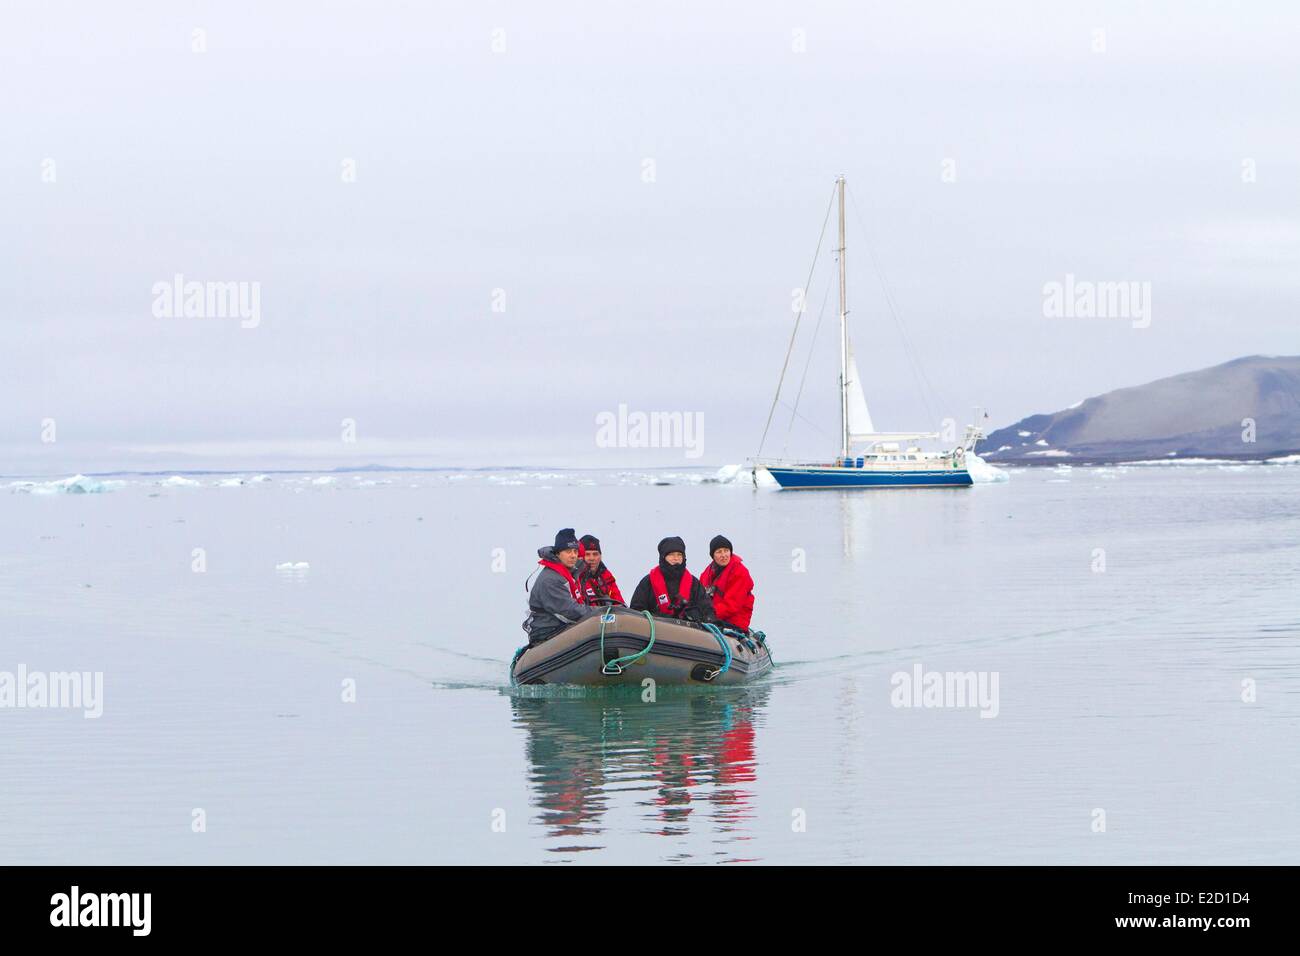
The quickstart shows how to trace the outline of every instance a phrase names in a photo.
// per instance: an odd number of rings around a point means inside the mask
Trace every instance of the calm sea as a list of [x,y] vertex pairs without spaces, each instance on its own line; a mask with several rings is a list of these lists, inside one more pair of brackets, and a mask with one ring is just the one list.
[[[460,862],[1300,863],[1300,466],[1211,465],[1017,470],[1008,481],[961,490],[779,493],[706,480],[708,472],[468,472],[245,476],[123,477],[89,494],[0,480],[0,676],[84,672],[103,684],[95,718],[79,707],[0,706],[0,863]],[[756,625],[768,632],[778,669],[751,688],[618,696],[511,689],[505,667],[518,643],[535,551],[565,525],[596,534],[626,594],[653,563],[659,537],[685,536],[690,568],[703,569],[709,537],[725,532],[757,580]]]

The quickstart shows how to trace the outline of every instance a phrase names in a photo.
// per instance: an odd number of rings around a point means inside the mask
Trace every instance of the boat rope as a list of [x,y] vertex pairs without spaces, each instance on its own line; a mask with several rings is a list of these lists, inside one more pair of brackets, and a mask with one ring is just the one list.
[[947,396],[934,386],[921,363],[916,350],[900,316],[893,290],[872,247],[867,229],[853,191],[849,187],[848,192],[853,210],[863,234],[863,243],[869,260],[880,283],[887,309],[899,334],[909,367],[917,386],[918,393],[932,422],[938,418],[930,401],[931,397],[937,398],[945,407],[952,407]]
[[614,612],[610,610],[602,614],[600,630],[600,658],[602,662],[602,674],[613,676],[621,674],[626,667],[642,659],[650,652],[655,642],[655,624],[653,616],[649,611],[641,611],[649,623],[650,633],[648,641],[644,648],[638,652],[605,662],[605,625],[615,619]]
[[513,656],[509,666],[509,673],[511,686],[516,686],[518,682],[515,675],[514,669],[519,660],[531,645],[526,644],[517,649]]
[[724,654],[724,662],[721,668],[708,673],[704,680],[710,681],[729,670],[732,662],[732,654],[725,636],[717,626],[711,623],[703,622],[702,626],[714,634]]
[[[793,350],[799,326],[806,309],[806,302],[797,314],[778,384],[760,441],[757,457],[761,457],[763,449],[780,396],[782,386]],[[814,256],[803,290],[804,299],[810,287],[820,252],[839,184],[833,188]]]
[[[815,421],[806,417],[795,408],[783,401],[779,404],[784,408],[790,408],[792,417],[796,417],[801,421],[819,433],[825,435],[832,434]],[[786,450],[783,450],[782,457],[785,458]]]
[[798,389],[791,409],[791,415],[782,452],[782,459],[787,458],[789,441],[794,425],[796,416],[805,421],[803,416],[798,415],[798,409],[804,389],[819,332],[822,326],[830,293],[833,284],[828,281],[816,324],[814,328]]

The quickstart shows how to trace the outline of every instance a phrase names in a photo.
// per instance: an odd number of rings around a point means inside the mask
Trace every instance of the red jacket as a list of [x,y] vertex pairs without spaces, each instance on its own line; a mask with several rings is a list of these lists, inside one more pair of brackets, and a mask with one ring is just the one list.
[[722,621],[743,629],[749,629],[754,605],[753,579],[738,555],[733,553],[729,562],[715,579],[714,564],[710,564],[700,576],[701,585],[715,587],[712,599],[716,616]]
[[598,567],[598,571],[594,574],[584,565],[578,577],[579,588],[582,593],[581,602],[593,606],[597,605],[601,598],[609,598],[621,604],[625,603],[617,584],[614,576],[602,562]]

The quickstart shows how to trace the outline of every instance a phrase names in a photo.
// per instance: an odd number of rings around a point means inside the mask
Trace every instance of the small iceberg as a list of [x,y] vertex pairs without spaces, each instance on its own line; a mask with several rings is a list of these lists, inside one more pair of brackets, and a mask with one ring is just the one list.
[[201,484],[196,480],[177,475],[173,475],[159,482],[159,485],[167,487],[194,487]]
[[10,488],[15,492],[42,495],[69,494],[97,494],[109,491],[121,482],[101,481],[79,474],[73,477],[45,482],[20,481],[11,483]]
[[993,483],[1009,481],[1009,474],[1005,471],[987,463],[980,457],[972,452],[966,455],[966,466],[973,483]]
[[70,478],[51,483],[59,493],[76,494],[91,494],[102,493],[110,489],[109,484],[79,474]]

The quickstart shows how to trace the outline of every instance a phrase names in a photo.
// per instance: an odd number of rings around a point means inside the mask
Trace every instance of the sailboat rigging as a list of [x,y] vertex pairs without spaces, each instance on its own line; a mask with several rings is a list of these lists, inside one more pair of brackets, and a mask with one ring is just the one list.
[[[831,462],[791,462],[761,458],[762,441],[758,457],[753,460],[753,475],[756,482],[760,471],[768,473],[782,489],[912,487],[965,487],[973,484],[966,460],[984,434],[978,425],[968,425],[961,443],[946,452],[924,451],[913,442],[940,439],[939,432],[877,432],[867,404],[858,364],[849,338],[845,225],[845,176],[836,179],[838,202],[838,236],[840,351],[839,387],[841,438],[838,458]],[[798,327],[796,323],[772,408],[777,405]]]

